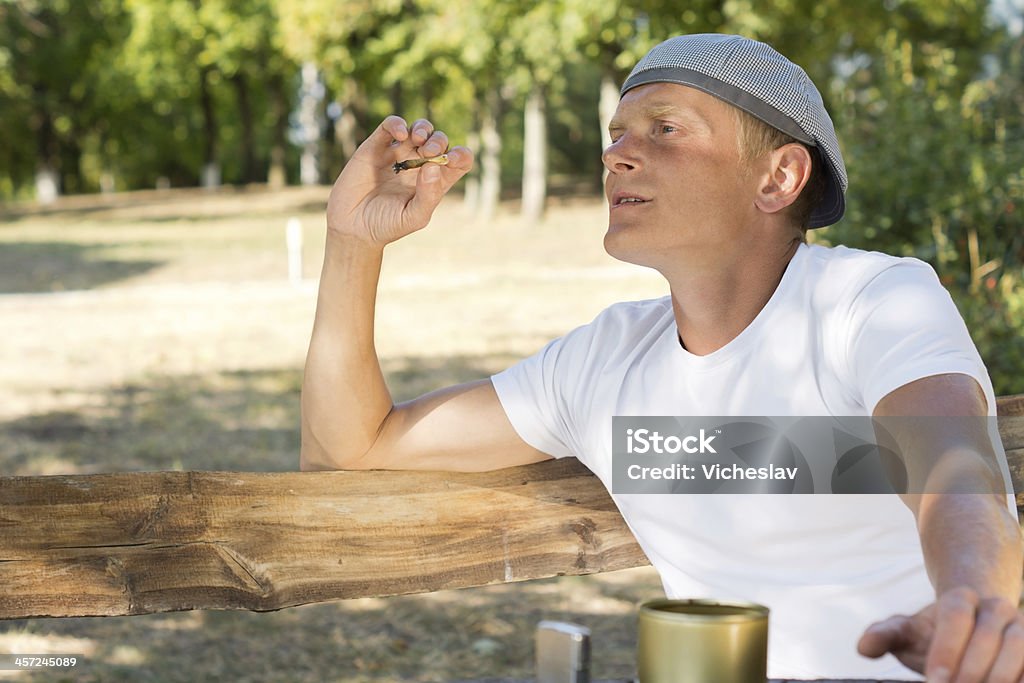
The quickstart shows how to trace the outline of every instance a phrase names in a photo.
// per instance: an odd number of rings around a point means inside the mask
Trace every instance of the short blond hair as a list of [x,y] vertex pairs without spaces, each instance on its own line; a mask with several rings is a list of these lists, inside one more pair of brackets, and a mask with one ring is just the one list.
[[800,230],[802,238],[805,242],[811,212],[822,199],[824,192],[824,180],[817,151],[776,128],[767,124],[737,107],[733,106],[737,127],[737,140],[741,161],[748,164],[765,154],[787,144],[793,143],[800,144],[807,148],[811,159],[811,174],[805,186],[798,197],[788,209],[793,224]]

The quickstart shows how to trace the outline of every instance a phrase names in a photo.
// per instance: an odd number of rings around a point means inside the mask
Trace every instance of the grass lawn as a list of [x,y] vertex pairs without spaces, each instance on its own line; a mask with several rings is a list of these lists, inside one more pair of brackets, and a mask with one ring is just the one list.
[[[100,198],[68,198],[54,208],[10,207],[0,209],[0,315],[5,333],[0,341],[0,472],[23,475],[166,469],[280,471],[297,469],[300,375],[313,316],[324,232],[322,213],[327,187],[283,191],[151,192]],[[118,618],[42,619],[0,623],[0,652],[84,654],[86,661],[68,681],[437,681],[532,674],[533,627],[540,619],[566,619],[593,629],[595,679],[632,676],[637,602],[660,594],[660,583],[650,568],[589,577],[573,577],[386,599],[363,599],[293,608],[273,613],[189,612]],[[661,296],[666,288],[656,273],[613,261],[601,248],[606,209],[598,199],[554,205],[541,224],[520,223],[510,205],[488,225],[473,219],[453,197],[444,203],[427,229],[387,248],[377,319],[378,350],[396,401],[498,371],[580,324],[614,301]],[[304,230],[304,283],[294,287],[287,279],[285,223],[299,217]],[[27,681],[61,680],[45,673],[0,672],[0,679]]]

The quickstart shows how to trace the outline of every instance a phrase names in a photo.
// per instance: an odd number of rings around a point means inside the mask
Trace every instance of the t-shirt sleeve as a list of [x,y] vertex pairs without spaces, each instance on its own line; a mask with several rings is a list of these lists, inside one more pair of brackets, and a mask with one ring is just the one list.
[[854,296],[850,307],[847,354],[852,381],[869,415],[884,396],[903,385],[918,379],[939,374],[960,373],[973,376],[984,390],[991,415],[995,415],[995,401],[990,380],[982,360],[952,299],[928,264],[913,258],[903,258],[876,275]]
[[491,380],[507,417],[520,437],[533,447],[557,458],[574,456],[593,469],[602,465],[591,461],[595,454],[603,453],[598,433],[610,434],[611,418],[634,354],[655,344],[669,323],[675,330],[670,298],[662,297],[657,299],[616,303],[603,310],[590,322],[547,344],[539,352],[492,376]]
[[577,330],[569,335],[553,340],[535,354],[492,376],[491,381],[509,420],[520,437],[531,446],[556,458],[574,456],[572,431],[568,421],[568,406],[563,392],[565,385],[561,380],[564,370],[560,361],[566,353],[565,347],[573,342],[573,336],[579,336],[581,331]]

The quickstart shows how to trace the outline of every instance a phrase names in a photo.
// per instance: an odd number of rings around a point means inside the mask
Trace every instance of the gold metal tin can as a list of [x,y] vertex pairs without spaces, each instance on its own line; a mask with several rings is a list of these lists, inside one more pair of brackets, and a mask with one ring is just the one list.
[[767,683],[768,608],[757,604],[708,600],[680,600],[660,599],[642,603],[639,614],[638,651],[639,683]]

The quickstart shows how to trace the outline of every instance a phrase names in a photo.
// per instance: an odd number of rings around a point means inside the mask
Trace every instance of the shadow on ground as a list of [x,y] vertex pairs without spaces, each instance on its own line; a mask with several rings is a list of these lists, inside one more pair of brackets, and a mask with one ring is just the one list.
[[0,244],[0,293],[26,293],[92,289],[147,272],[163,264],[159,261],[141,260],[116,260],[97,257],[97,251],[108,249],[110,245],[93,245],[63,242],[16,242]]
[[89,473],[106,471],[203,470],[278,471],[297,468],[300,374],[298,370],[220,372],[206,376],[162,377],[143,383],[129,384],[96,392],[79,411],[62,410],[29,416],[0,424],[0,472],[22,474]]
[[[201,376],[157,377],[147,381],[103,389],[84,399],[81,409],[52,411],[0,423],[0,472],[11,475],[91,473],[109,471],[202,470],[255,471],[290,471],[298,468],[301,372],[298,368],[220,372]],[[385,359],[383,366],[395,401],[407,400],[437,388],[486,377],[512,363],[515,358],[507,353],[484,356],[408,357]]]

